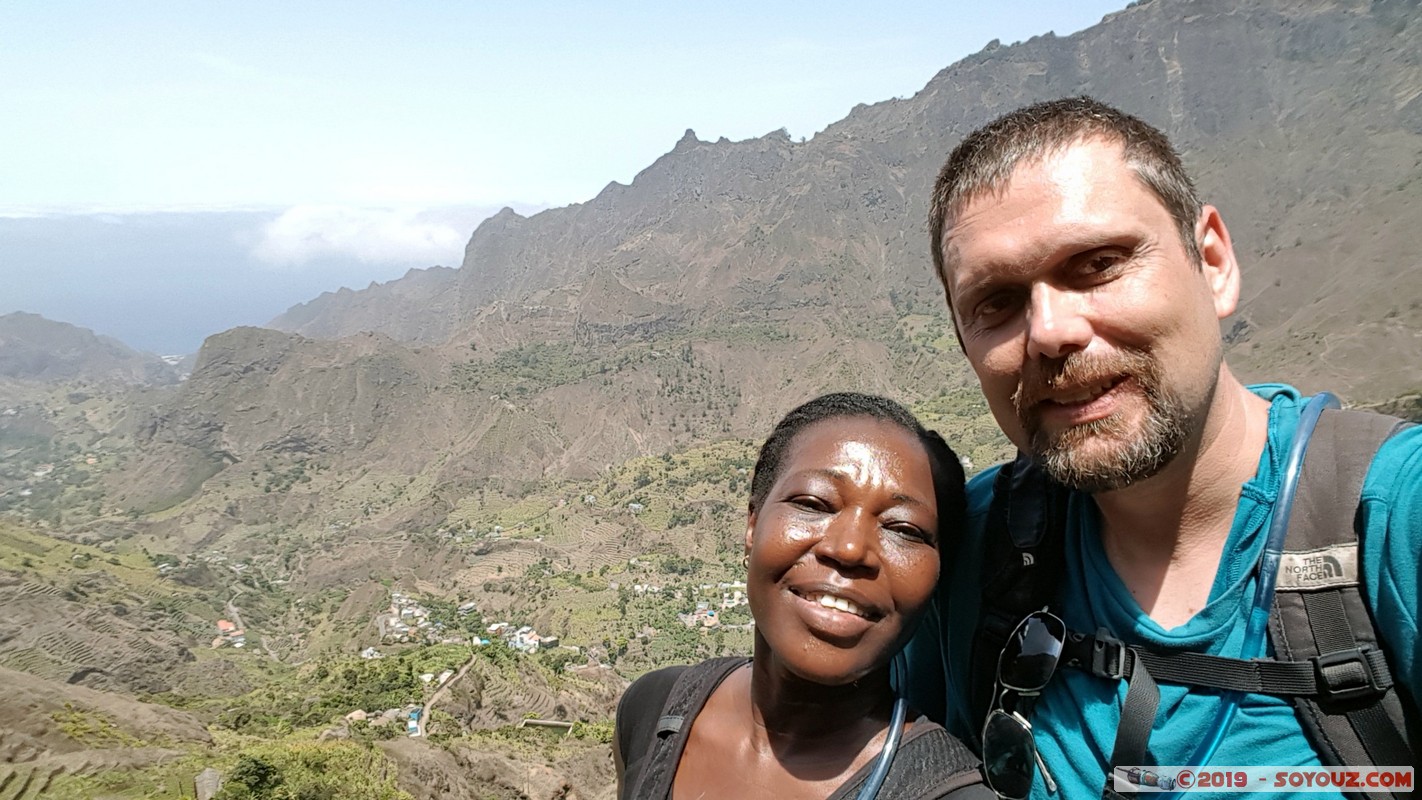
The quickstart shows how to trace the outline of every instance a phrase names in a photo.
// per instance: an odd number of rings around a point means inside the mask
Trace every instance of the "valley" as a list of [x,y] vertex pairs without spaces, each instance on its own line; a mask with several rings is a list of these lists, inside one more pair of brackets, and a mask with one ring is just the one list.
[[76,328],[22,313],[0,317],[0,680],[13,689],[0,725],[0,799],[191,797],[212,769],[226,782],[218,798],[613,798],[612,715],[626,683],[655,667],[750,651],[753,635],[740,565],[750,473],[760,441],[783,412],[824,391],[852,389],[896,397],[947,438],[971,473],[1011,456],[963,359],[927,256],[925,216],[933,173],[963,133],[1001,111],[1043,97],[1089,92],[1164,126],[1230,223],[1244,270],[1243,308],[1224,328],[1230,362],[1247,381],[1288,380],[1305,390],[1334,389],[1353,405],[1422,418],[1422,227],[1410,223],[1422,208],[1422,20],[1409,3],[1145,0],[1076,35],[992,46],[939,72],[914,96],[861,106],[806,142],[778,132],[740,142],[702,141],[691,131],[627,185],[614,183],[590,201],[525,217],[506,209],[473,231],[460,269],[414,270],[398,281],[324,294],[269,323],[215,333],[181,369]]

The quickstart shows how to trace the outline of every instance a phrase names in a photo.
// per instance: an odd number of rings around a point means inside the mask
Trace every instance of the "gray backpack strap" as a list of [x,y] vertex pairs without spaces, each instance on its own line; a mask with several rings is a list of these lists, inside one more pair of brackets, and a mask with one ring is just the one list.
[[[932,729],[905,741],[897,753],[884,783],[876,796],[877,800],[923,800],[943,797],[958,789],[983,781],[979,760],[967,746],[939,726],[934,725]],[[832,797],[857,797],[866,775],[839,787]],[[924,716],[914,724],[929,724]]]
[[1318,695],[1294,697],[1296,712],[1325,764],[1358,766],[1402,766],[1416,764],[1404,703],[1387,670],[1379,636],[1359,587],[1359,537],[1356,522],[1362,486],[1379,445],[1406,424],[1394,418],[1356,411],[1326,411],[1319,420],[1304,463],[1279,572],[1269,635],[1278,661],[1312,662],[1319,686]]
[[713,692],[726,676],[746,663],[745,657],[721,657],[682,669],[671,684],[659,688],[659,693],[665,691],[665,700],[659,704],[654,700],[637,711],[648,719],[652,713],[659,713],[654,727],[649,725],[651,737],[643,733],[641,742],[631,744],[636,754],[623,753],[630,769],[634,757],[638,760],[635,780],[625,781],[624,798],[649,799],[670,797],[675,775],[690,732],[685,718],[698,714]]

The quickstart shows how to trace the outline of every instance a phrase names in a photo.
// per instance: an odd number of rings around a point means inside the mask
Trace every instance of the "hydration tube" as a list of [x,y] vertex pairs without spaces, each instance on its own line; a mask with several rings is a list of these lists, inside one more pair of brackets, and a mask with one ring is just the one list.
[[[1265,636],[1274,598],[1277,574],[1299,478],[1307,448],[1319,417],[1325,408],[1339,408],[1341,404],[1336,396],[1326,391],[1312,397],[1305,407],[1298,422],[1285,464],[1279,492],[1274,501],[1266,543],[1258,565],[1258,580],[1253,604],[1240,657],[1244,659],[1262,658],[1266,655]],[[1207,766],[1220,745],[1237,709],[1242,696],[1241,691],[1226,691],[1221,696],[1221,701],[1207,737],[1202,740],[1185,764],[1197,768]]]
[[905,689],[906,668],[903,654],[901,650],[892,661],[895,683],[899,688],[900,694],[895,700],[885,741],[877,757],[872,771],[856,796],[856,800],[874,800],[878,793],[890,769],[900,741],[907,711],[907,702],[902,693]]

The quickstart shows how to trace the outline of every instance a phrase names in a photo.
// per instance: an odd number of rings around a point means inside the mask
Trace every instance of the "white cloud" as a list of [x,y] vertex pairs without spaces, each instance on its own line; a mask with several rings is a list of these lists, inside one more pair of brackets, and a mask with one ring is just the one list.
[[473,227],[457,228],[447,212],[430,212],[420,209],[376,209],[341,206],[302,205],[290,208],[264,227],[251,252],[256,258],[269,264],[287,266],[303,264],[318,259],[345,258],[367,263],[395,263],[427,266],[432,264],[457,265],[462,258],[463,247]]

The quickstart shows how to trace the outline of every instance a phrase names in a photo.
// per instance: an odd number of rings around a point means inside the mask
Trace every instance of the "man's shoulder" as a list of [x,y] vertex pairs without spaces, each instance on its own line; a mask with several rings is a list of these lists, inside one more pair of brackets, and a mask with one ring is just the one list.
[[1422,425],[1413,424],[1398,431],[1380,446],[1372,460],[1364,487],[1364,496],[1389,497],[1402,492],[1422,492]]
[[986,516],[993,498],[994,486],[998,474],[1004,465],[998,464],[983,470],[968,481],[966,489],[967,499],[967,514],[971,520],[980,520]]

